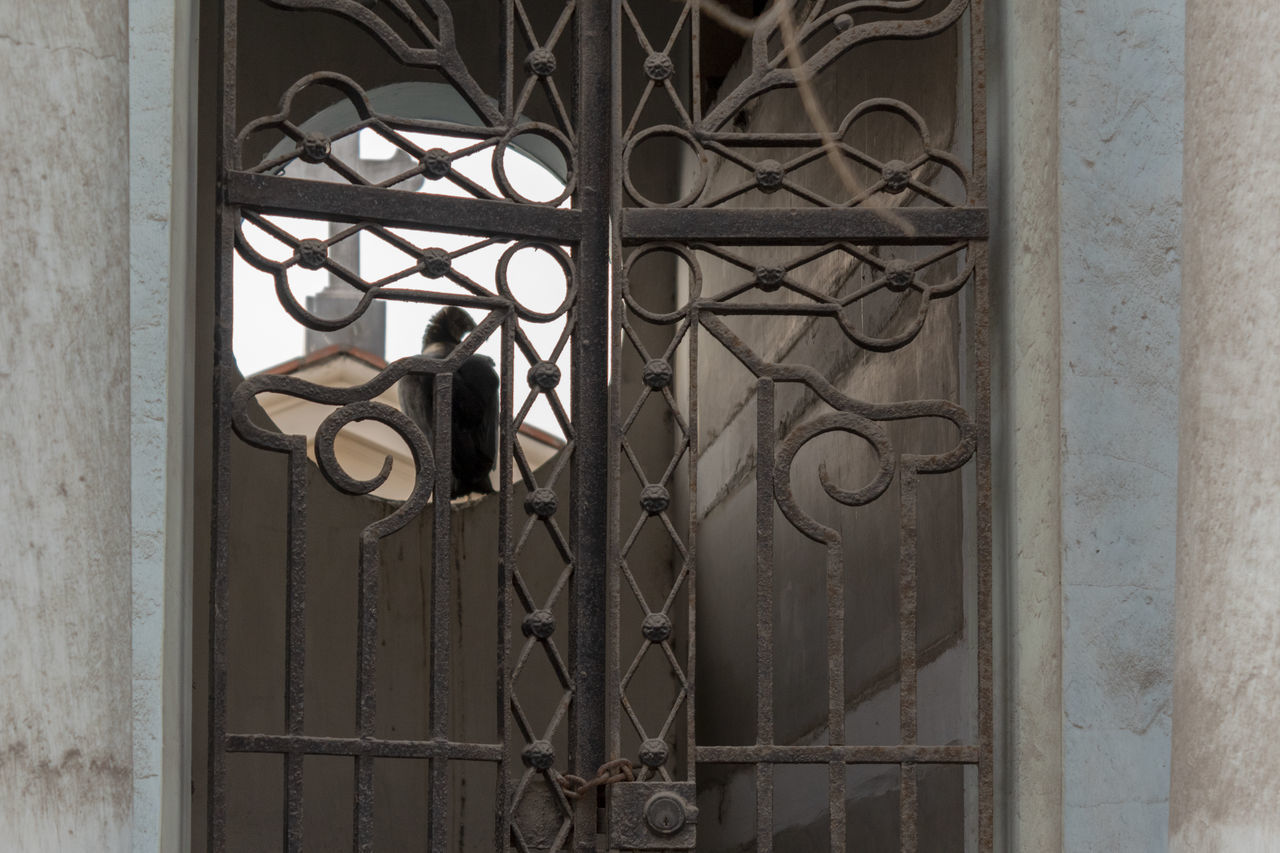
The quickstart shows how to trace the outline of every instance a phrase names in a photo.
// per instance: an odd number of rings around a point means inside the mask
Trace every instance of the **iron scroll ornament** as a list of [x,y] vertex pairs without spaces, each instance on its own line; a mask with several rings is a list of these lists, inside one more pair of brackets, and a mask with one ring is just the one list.
[[340,388],[321,385],[288,375],[260,374],[243,380],[232,395],[232,424],[238,435],[251,445],[270,450],[306,455],[306,436],[283,434],[253,422],[251,401],[261,393],[275,393],[302,398],[314,403],[339,406],[320,424],[315,439],[317,461],[322,474],[333,487],[349,495],[367,495],[383,485],[390,473],[392,458],[386,457],[380,473],[364,481],[349,476],[338,461],[334,444],[340,429],[357,420],[377,420],[395,431],[408,446],[415,466],[414,483],[410,494],[396,511],[366,529],[361,539],[384,538],[404,526],[425,507],[435,489],[438,473],[432,449],[421,429],[402,412],[373,400],[410,372],[450,375],[502,322],[501,312],[491,312],[445,361],[417,355],[397,360],[364,384]]
[[372,34],[401,62],[408,66],[437,69],[444,73],[466,98],[473,108],[495,126],[502,123],[502,116],[468,71],[457,48],[451,8],[444,0],[418,0],[435,20],[436,26],[434,31],[407,0],[383,0],[410,25],[422,46],[411,46],[382,16],[369,7],[373,4],[353,0],[266,0],[271,4],[284,9],[324,11],[348,18]]

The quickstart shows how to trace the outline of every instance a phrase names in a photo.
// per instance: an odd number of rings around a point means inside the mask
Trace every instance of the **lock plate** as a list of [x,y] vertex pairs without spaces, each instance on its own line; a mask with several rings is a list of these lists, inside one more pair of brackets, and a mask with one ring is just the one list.
[[632,782],[610,786],[610,845],[623,850],[670,850],[695,849],[697,813],[695,784],[686,782]]

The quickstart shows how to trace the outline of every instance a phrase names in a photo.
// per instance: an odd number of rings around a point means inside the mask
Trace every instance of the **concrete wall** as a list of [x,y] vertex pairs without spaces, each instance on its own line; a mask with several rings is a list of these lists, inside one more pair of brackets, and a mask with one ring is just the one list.
[[131,451],[134,757],[134,850],[181,850],[188,831],[190,759],[190,661],[191,504],[193,320],[191,308],[195,235],[194,196],[195,96],[197,61],[193,3],[134,0],[129,5],[129,119]]
[[132,785],[130,611],[129,194],[126,3],[33,2],[22,0],[0,8],[0,64],[5,70],[5,112],[11,126],[0,138],[5,170],[0,192],[6,219],[0,242],[7,273],[0,297],[0,391],[6,403],[0,416],[0,452],[6,479],[0,494],[0,777],[0,824],[8,850],[125,851],[130,843]]
[[992,273],[998,295],[1002,417],[997,417],[998,497],[1005,622],[1006,817],[1002,826],[1009,849],[1164,850],[1167,809],[1172,651],[1174,483],[1177,460],[1178,313],[1182,83],[1182,3],[1172,0],[1154,5],[1123,2],[997,4],[993,31],[993,202],[997,224]]
[[1273,48],[1280,35],[1280,14],[1269,4],[1187,2],[1187,111],[1186,132],[1182,376],[1178,527],[1177,640],[1169,848],[1180,853],[1204,850],[1243,853],[1273,849],[1279,836],[1280,746],[1272,736],[1280,687],[1280,644],[1277,639],[1280,586],[1276,570],[1280,549],[1277,495],[1280,491],[1280,430],[1276,429],[1277,398],[1271,381],[1280,351],[1275,319],[1280,310],[1275,266],[1280,165],[1274,142],[1280,132],[1280,114],[1266,107],[1280,90],[1280,67]]
[[1061,325],[1064,850],[1161,851],[1166,845],[1172,678],[1174,539],[1176,500],[1183,75],[1183,13],[1181,1],[1071,0],[1060,7],[1059,133]]
[[997,844],[1004,850],[1062,850],[1062,736],[1061,459],[1059,230],[1058,63],[1058,9],[1056,3],[992,3],[989,33],[989,124],[993,242],[990,256],[993,297],[993,425],[994,562],[997,593],[996,668],[1000,681],[997,721],[999,751]]

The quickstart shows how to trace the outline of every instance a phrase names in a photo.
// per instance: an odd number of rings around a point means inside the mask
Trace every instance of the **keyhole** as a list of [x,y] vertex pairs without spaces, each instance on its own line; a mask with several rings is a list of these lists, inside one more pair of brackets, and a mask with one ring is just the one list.
[[646,821],[651,829],[658,834],[667,835],[674,834],[682,828],[686,820],[685,803],[677,796],[670,793],[657,793],[646,802],[645,811]]

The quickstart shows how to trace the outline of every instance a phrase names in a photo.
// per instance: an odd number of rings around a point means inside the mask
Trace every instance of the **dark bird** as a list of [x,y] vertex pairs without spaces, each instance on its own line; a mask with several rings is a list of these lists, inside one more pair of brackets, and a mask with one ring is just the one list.
[[[472,493],[486,494],[493,492],[489,476],[495,465],[499,414],[499,380],[492,358],[474,353],[463,360],[454,373],[452,388],[451,425],[452,497],[460,497]],[[446,359],[476,325],[469,314],[460,307],[448,306],[436,313],[427,324],[423,339],[423,355],[437,359]],[[434,374],[405,376],[400,382],[401,410],[423,429],[429,441],[435,438]]]

